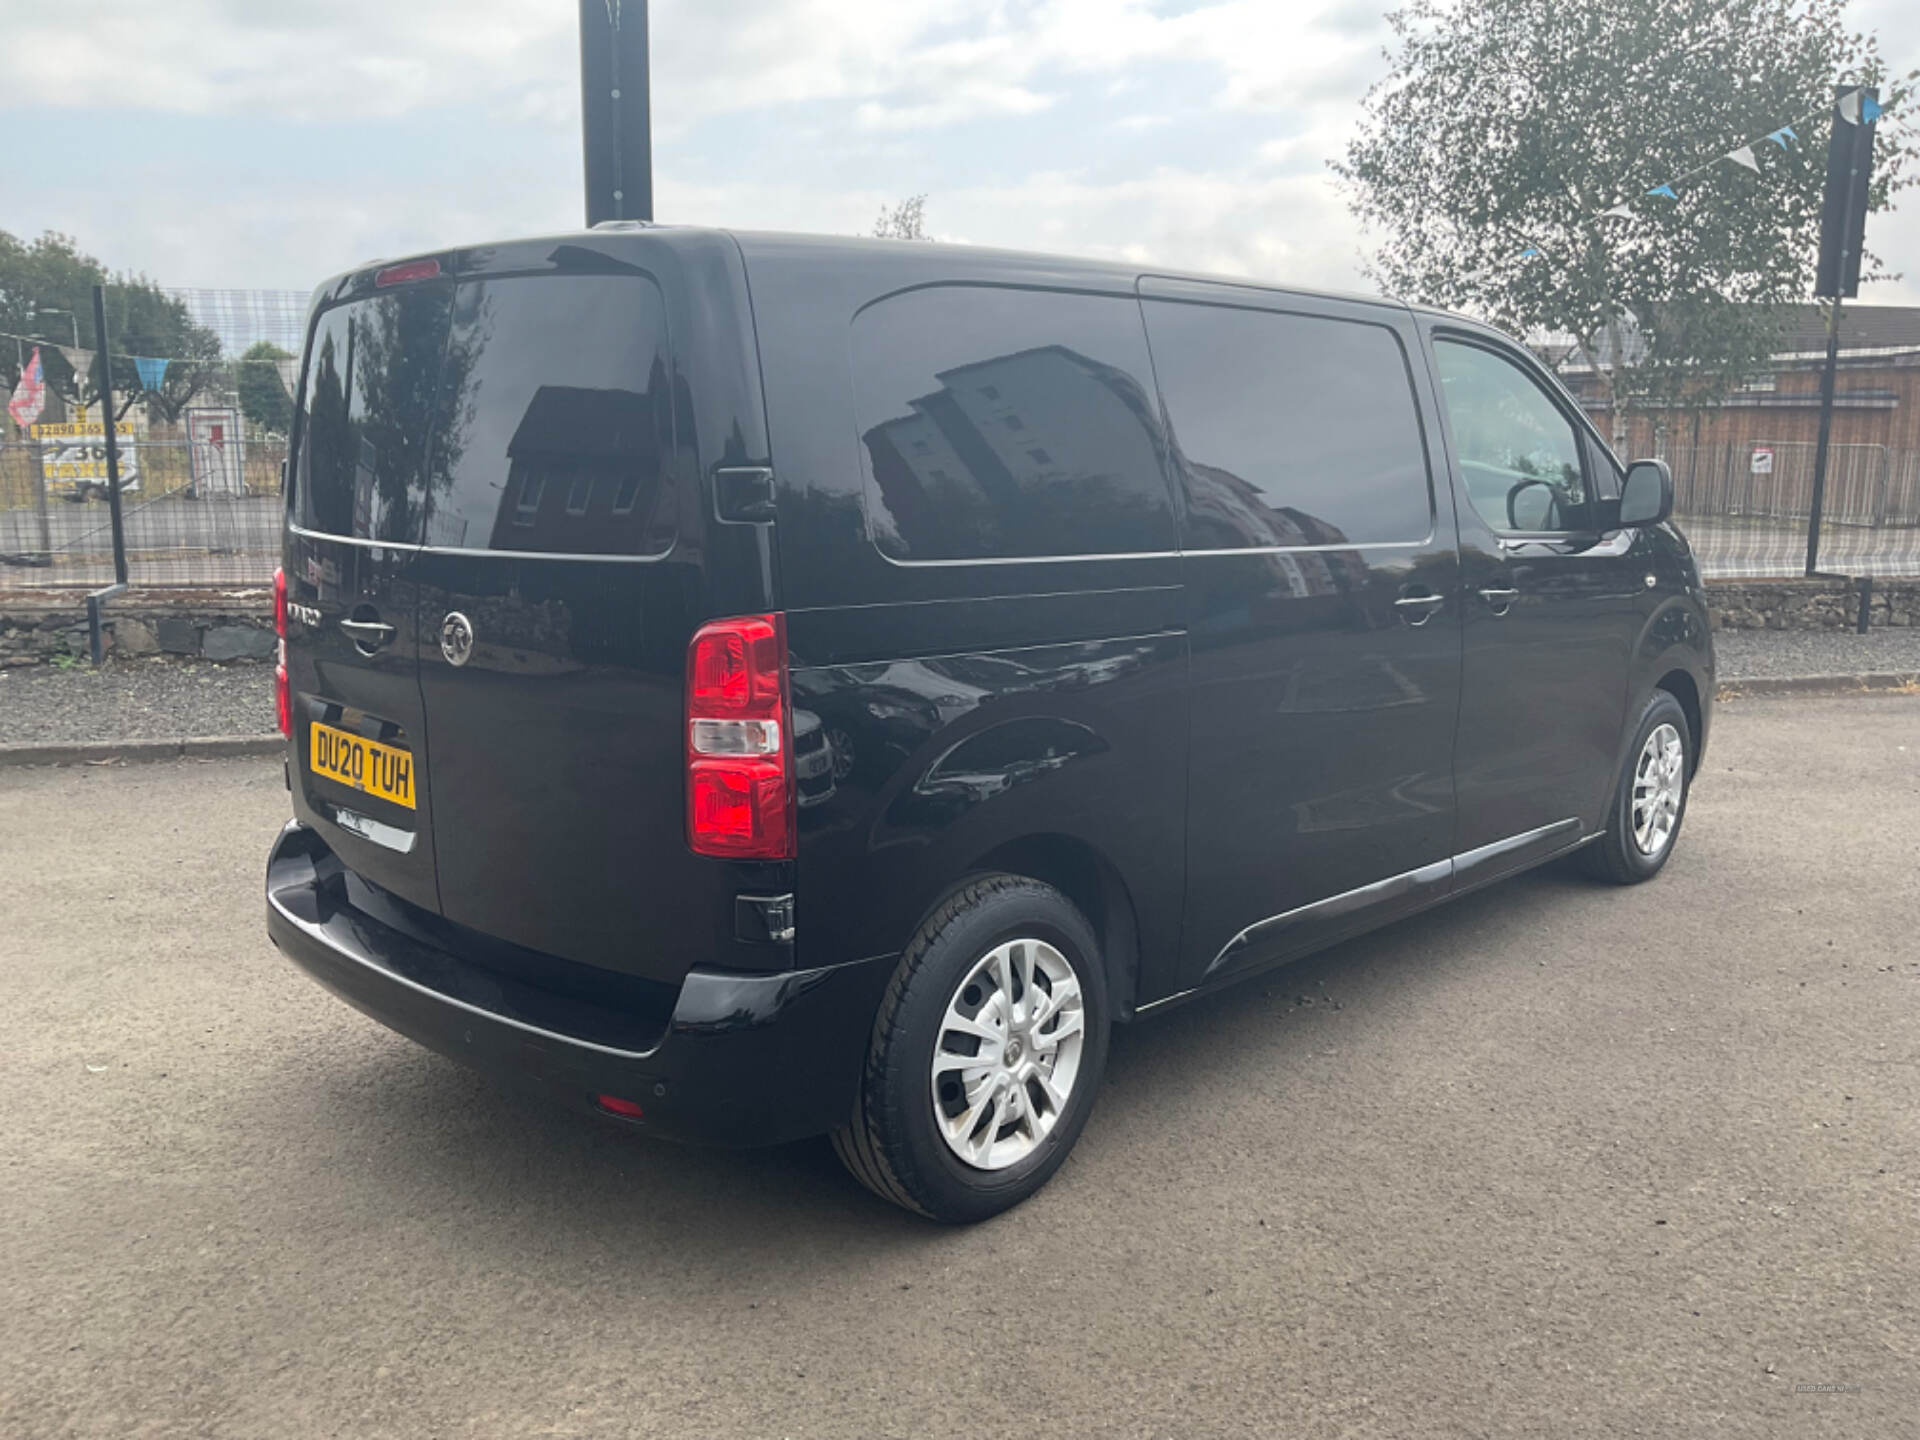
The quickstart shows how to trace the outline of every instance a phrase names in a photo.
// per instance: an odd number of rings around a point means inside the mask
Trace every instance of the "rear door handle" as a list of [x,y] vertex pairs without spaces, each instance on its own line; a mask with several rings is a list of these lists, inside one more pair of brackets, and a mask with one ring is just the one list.
[[339,622],[339,628],[351,638],[356,647],[364,653],[369,653],[392,641],[397,632],[394,626],[381,622],[346,619]]
[[1395,608],[1409,613],[1405,616],[1409,625],[1420,626],[1427,622],[1444,602],[1444,596],[1436,594],[1402,596],[1393,602]]
[[1504,615],[1519,595],[1519,590],[1512,588],[1482,588],[1478,592],[1482,598],[1496,614]]

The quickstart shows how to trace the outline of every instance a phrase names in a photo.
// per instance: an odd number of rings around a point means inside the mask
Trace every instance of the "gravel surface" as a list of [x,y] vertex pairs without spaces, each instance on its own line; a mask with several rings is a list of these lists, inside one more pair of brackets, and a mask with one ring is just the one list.
[[1655,883],[1622,889],[1539,870],[1115,1035],[1107,1081],[1076,1154],[1034,1201],[972,1229],[930,1226],[863,1193],[820,1142],[749,1153],[670,1147],[502,1090],[358,1014],[275,955],[264,934],[261,862],[289,807],[277,763],[260,760],[0,771],[0,1094],[0,1435],[304,1440],[310,1437],[1168,1437],[1801,1440],[1913,1437],[1920,1410],[1920,1034],[1919,699],[1748,700],[1723,712],[1674,860]]
[[1720,681],[1877,673],[1920,673],[1920,629],[1878,629],[1861,636],[1849,631],[1716,631],[1714,639]]
[[0,743],[42,743],[269,734],[275,726],[271,665],[232,665],[156,660],[117,661],[97,672],[85,666],[68,669],[46,666],[0,671]]

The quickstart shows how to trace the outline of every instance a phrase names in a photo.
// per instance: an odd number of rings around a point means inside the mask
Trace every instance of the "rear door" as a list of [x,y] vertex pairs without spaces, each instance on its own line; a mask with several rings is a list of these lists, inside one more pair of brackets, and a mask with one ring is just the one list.
[[417,562],[425,515],[421,476],[436,385],[448,338],[452,291],[444,284],[355,298],[320,312],[309,341],[290,479],[288,535],[284,555],[289,604],[287,663],[292,701],[295,811],[354,870],[429,910],[438,906],[430,801],[421,782],[426,736],[418,682]]
[[692,857],[684,839],[682,680],[687,642],[702,607],[702,526],[696,506],[700,491],[686,374],[676,370],[662,286],[633,267],[602,263],[602,273],[489,275],[462,281],[456,292],[428,483],[427,545],[420,558],[421,675],[442,911],[449,919],[506,940],[598,967],[674,976],[695,958],[712,957],[723,912],[711,893],[718,863]]

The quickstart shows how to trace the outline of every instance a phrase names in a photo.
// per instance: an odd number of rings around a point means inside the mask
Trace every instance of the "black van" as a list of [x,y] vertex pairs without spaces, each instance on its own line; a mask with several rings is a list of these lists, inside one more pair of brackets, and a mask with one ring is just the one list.
[[288,479],[279,688],[295,813],[267,867],[269,933],[285,954],[357,1008],[425,1044],[664,1137],[758,1144],[829,1132],[853,1174],[883,1197],[944,1221],[984,1217],[1029,1196],[1062,1163],[1098,1093],[1110,1028],[1572,850],[1613,882],[1649,879],[1670,856],[1709,727],[1714,662],[1701,586],[1659,461],[1622,469],[1574,403],[1523,347],[1478,323],[1393,303],[973,248],[625,224],[358,269],[321,287],[310,317]]

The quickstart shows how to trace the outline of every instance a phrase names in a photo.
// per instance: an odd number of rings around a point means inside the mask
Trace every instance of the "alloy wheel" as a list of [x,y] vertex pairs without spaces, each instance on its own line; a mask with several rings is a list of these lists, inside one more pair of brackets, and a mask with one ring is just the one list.
[[1684,747],[1675,725],[1662,722],[1649,734],[1634,768],[1631,822],[1635,843],[1642,854],[1651,858],[1660,855],[1671,841],[1677,823],[1684,790]]
[[1072,1094],[1085,1042],[1085,1017],[1081,985],[1066,955],[1045,941],[1021,937],[996,946],[976,962],[956,988],[946,1008],[932,1061],[933,1104],[936,1126],[951,1152],[970,1167],[991,1171],[1005,1169],[1029,1157],[1060,1120]]

